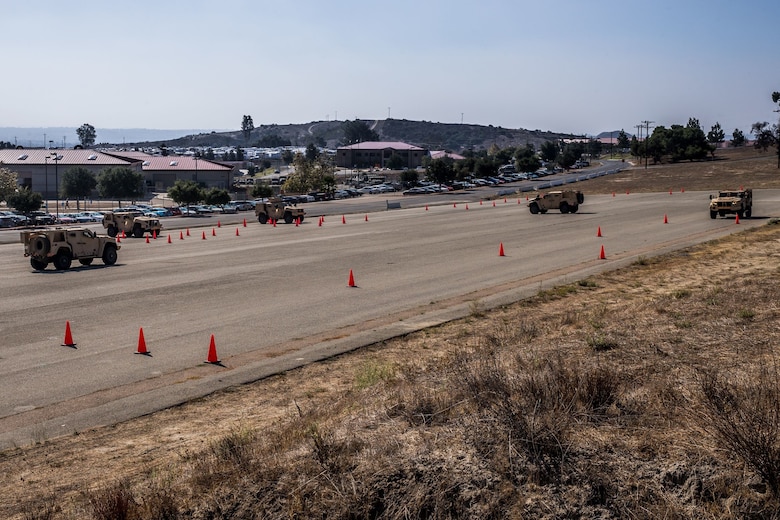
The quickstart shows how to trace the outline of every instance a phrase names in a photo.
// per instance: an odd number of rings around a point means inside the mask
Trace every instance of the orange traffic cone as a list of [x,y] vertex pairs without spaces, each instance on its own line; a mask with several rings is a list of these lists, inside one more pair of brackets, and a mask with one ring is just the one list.
[[368,216],[366,213],[365,218],[365,222],[368,222]]
[[202,240],[206,240],[206,238],[205,231],[202,231]]
[[210,338],[210,343],[206,363],[213,364],[220,364],[220,361],[217,355],[216,350],[214,335],[212,334]]
[[664,215],[664,219],[663,223],[665,224],[668,224],[668,221],[667,214]]
[[626,191],[626,195],[629,195],[630,193],[628,189]]
[[180,240],[183,240],[184,238],[183,232],[181,230],[180,232]]
[[602,244],[600,252],[599,259],[606,259],[604,247]]
[[501,257],[505,256],[504,249],[502,241],[500,244],[499,251],[499,256]]
[[171,237],[170,234],[167,237],[167,243],[170,243],[168,244],[172,243]]
[[239,228],[237,227],[236,229],[235,236],[240,236],[239,232]]
[[669,195],[672,195],[673,193],[672,189],[669,190]]
[[74,348],[76,347],[76,343],[73,340],[69,321],[66,321],[66,326],[64,340],[61,346],[66,346]]
[[740,219],[738,214],[736,214],[735,219],[735,224],[740,224]]
[[425,211],[428,211],[429,209],[427,203],[425,206]]
[[596,237],[602,237],[602,232],[600,226],[598,226],[597,233]]
[[212,236],[216,236],[216,233],[215,228],[212,228]]
[[492,201],[492,206],[495,207],[496,207],[496,205],[495,201],[496,200]]
[[681,188],[681,193],[684,193],[685,191],[684,187]]
[[187,237],[191,236],[190,233],[190,231],[188,227],[186,230],[186,236],[189,236]]
[[529,201],[529,197],[530,196],[526,195],[526,199],[524,200]]
[[505,197],[504,199],[504,203],[507,203],[507,199]]
[[117,236],[116,238],[116,242],[119,243],[121,243],[121,236]]
[[453,208],[456,208],[457,206],[457,204],[455,203],[453,203]]
[[346,216],[342,215],[342,224],[345,224],[346,222],[345,217]]
[[323,223],[323,220],[321,216],[318,222],[318,226],[321,227]]
[[612,197],[615,197],[616,195],[614,191],[612,193]]
[[155,230],[153,230],[153,239],[157,240],[157,231]]
[[150,243],[149,237],[147,234],[145,242],[148,244],[149,243]]
[[468,204],[466,204],[465,207],[466,210],[470,209],[469,208]]
[[217,225],[218,228],[221,228],[221,222],[222,221],[218,220]]
[[483,201],[481,199],[479,203],[481,204],[479,205],[483,205]]
[[350,268],[348,283],[348,286],[351,287],[357,287],[354,277],[353,272]]
[[122,238],[126,238],[126,234],[124,230],[122,232]]
[[139,330],[139,334],[138,345],[137,349],[136,354],[150,355],[146,345],[142,326]]
[[243,220],[243,227],[246,227],[247,226],[246,219],[245,217]]
[[277,223],[276,219],[272,219],[272,224],[274,228],[277,227]]

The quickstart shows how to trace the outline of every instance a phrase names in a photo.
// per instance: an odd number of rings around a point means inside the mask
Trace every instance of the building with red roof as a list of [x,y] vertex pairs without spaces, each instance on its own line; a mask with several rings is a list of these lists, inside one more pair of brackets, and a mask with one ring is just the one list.
[[428,150],[402,142],[394,142],[374,141],[372,142],[363,142],[337,148],[335,160],[336,166],[346,168],[384,168],[387,162],[394,154],[401,157],[406,168],[416,168],[422,165],[422,158],[428,155]]

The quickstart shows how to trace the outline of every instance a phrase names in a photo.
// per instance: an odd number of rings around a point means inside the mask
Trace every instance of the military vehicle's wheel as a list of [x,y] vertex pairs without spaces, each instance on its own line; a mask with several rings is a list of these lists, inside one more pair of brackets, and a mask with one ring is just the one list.
[[574,205],[570,207],[569,211],[572,213],[576,213],[578,211],[579,207],[579,205]]
[[569,205],[566,201],[562,201],[560,204],[559,208],[561,213],[564,214],[569,213],[570,206]]
[[34,239],[32,245],[32,249],[34,253],[38,256],[46,256],[50,249],[50,242],[47,236],[39,236]]
[[136,238],[142,238],[144,235],[144,231],[141,226],[140,224],[136,223],[133,228],[133,236]]
[[529,211],[530,209],[531,214],[538,214],[540,210],[540,209],[537,203],[536,202],[532,202],[529,206]]
[[577,192],[576,196],[578,205],[583,203],[584,201],[584,194],[581,192]]
[[752,209],[753,208],[749,207],[745,209],[744,213],[744,217],[749,219],[752,215]]
[[111,237],[116,237],[118,233],[118,231],[116,227],[114,226],[109,226],[107,229],[107,234]]
[[743,218],[744,217],[744,213],[741,209],[740,211],[737,211],[736,214],[739,218]]
[[261,224],[265,224],[268,222],[268,218],[267,214],[263,213],[262,213],[258,215],[258,222]]
[[81,265],[88,266],[92,264],[93,260],[92,258],[83,258],[78,260]]
[[717,211],[710,211],[710,218],[712,219],[716,219],[717,215],[718,215]]
[[48,265],[46,261],[39,260],[33,257],[30,259],[30,263],[33,269],[41,271],[46,269],[47,265]]
[[60,252],[54,257],[53,261],[54,265],[57,270],[68,270],[71,266],[72,259],[69,254],[64,252]]
[[105,246],[105,248],[102,256],[102,260],[105,265],[114,265],[116,262],[118,257],[116,247],[111,244]]
[[291,224],[293,221],[294,220],[291,212],[285,212],[284,216],[284,220],[286,224]]

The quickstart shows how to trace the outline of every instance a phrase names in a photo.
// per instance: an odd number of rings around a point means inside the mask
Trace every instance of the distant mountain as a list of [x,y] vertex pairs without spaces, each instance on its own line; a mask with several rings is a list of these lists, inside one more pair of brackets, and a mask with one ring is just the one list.
[[[52,146],[70,148],[79,143],[77,132],[77,127],[0,127],[0,141],[7,142],[29,148],[42,147],[50,141]],[[145,129],[141,128],[127,129],[114,129],[96,128],[96,143],[121,144],[126,143],[152,141],[162,141],[179,138],[184,135],[188,135],[205,132],[211,132],[212,130],[189,129],[169,130]]]
[[[249,139],[245,140],[242,131],[125,129],[106,129],[96,128],[97,145],[107,144],[130,147],[152,146],[187,147],[253,146],[266,142],[283,142],[295,146],[305,146],[311,143],[321,147],[334,149],[344,144],[343,121],[316,121],[304,124],[260,125],[253,130]],[[514,129],[479,125],[439,123],[393,119],[381,120],[369,120],[363,121],[377,133],[381,141],[401,141],[431,150],[445,150],[454,152],[487,149],[494,145],[503,148],[511,146],[523,146],[531,144],[538,148],[544,141],[583,136],[536,130]],[[0,127],[0,140],[25,147],[41,147],[49,140],[53,146],[69,148],[79,143],[75,127],[26,128]]]

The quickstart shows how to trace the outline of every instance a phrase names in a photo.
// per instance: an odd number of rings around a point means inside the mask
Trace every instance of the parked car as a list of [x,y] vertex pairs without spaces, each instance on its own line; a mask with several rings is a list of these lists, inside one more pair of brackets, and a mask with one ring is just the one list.
[[234,204],[229,203],[220,207],[220,213],[227,214],[233,214],[238,213],[238,209],[236,205]]
[[17,221],[13,218],[10,216],[4,215],[0,215],[0,228],[7,228],[16,227],[17,225]]

